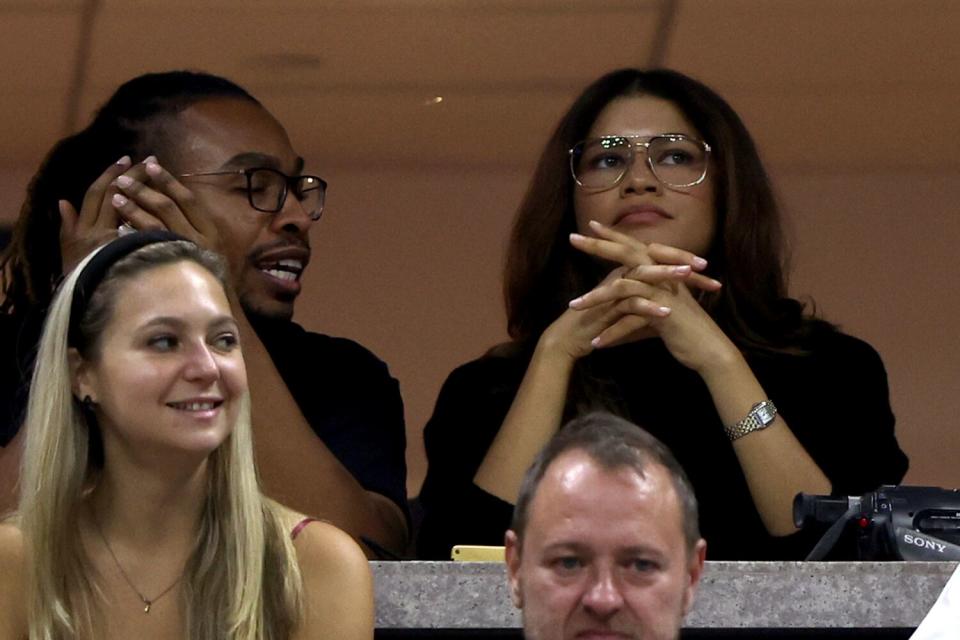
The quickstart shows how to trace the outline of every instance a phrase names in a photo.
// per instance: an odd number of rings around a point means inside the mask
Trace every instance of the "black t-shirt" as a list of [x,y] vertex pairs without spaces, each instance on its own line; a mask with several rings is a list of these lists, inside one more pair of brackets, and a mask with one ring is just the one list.
[[35,318],[23,320],[7,314],[0,314],[0,446],[7,446],[16,435],[25,417],[30,381],[42,320]]
[[[778,539],[768,534],[753,503],[745,479],[704,382],[696,373],[677,362],[658,338],[593,352],[585,364],[601,379],[609,380],[624,416],[648,430],[670,448],[687,473],[699,500],[701,532],[708,543],[708,558],[715,560],[801,560],[816,542],[817,532],[806,531]],[[858,495],[902,480],[908,463],[896,440],[885,371],[878,354],[866,343],[835,331],[821,329],[803,346],[808,355],[783,355],[747,358],[752,370],[794,434],[831,481],[834,495]],[[512,506],[478,488],[472,481],[515,396],[529,360],[529,355],[510,357],[486,356],[457,368],[445,382],[424,435],[429,470],[419,498],[425,513],[417,543],[419,557],[447,560],[453,544],[501,544],[512,515]]]
[[368,350],[354,341],[306,331],[293,322],[251,319],[252,324],[304,416],[316,434],[365,489],[384,495],[407,513],[405,448],[406,440],[403,408],[398,381],[391,376],[385,363]]

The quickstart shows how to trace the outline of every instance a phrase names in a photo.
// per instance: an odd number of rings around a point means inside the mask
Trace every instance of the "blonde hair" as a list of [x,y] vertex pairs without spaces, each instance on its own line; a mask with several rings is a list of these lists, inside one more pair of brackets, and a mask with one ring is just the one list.
[[[30,569],[27,583],[30,640],[96,638],[101,624],[97,604],[103,597],[77,535],[81,503],[100,472],[90,451],[100,445],[98,428],[73,395],[68,357],[71,304],[79,275],[96,253],[92,253],[65,279],[50,308],[39,346],[27,410],[26,437],[17,520],[25,538]],[[208,460],[208,492],[197,534],[195,549],[186,566],[182,581],[181,598],[186,624],[184,636],[197,640],[278,640],[289,637],[301,618],[301,578],[292,541],[283,517],[284,509],[261,494],[254,463],[248,395],[244,397],[233,432]],[[95,350],[114,303],[119,284],[157,266],[190,260],[207,269],[224,284],[221,259],[185,240],[149,244],[114,263],[94,294],[78,328]],[[193,605],[202,601],[202,610]]]

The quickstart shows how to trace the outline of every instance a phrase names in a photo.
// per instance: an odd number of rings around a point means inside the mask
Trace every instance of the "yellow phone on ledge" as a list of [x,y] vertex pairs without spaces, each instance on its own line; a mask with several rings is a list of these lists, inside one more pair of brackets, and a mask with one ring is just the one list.
[[468,562],[505,562],[505,548],[501,546],[463,545],[456,545],[452,547],[451,555],[451,559],[455,561]]

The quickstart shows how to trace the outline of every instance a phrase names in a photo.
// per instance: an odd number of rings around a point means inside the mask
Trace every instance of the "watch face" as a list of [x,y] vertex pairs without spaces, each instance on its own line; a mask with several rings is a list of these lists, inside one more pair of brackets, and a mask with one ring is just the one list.
[[776,410],[770,403],[766,402],[757,407],[757,414],[765,427],[774,421],[776,414]]

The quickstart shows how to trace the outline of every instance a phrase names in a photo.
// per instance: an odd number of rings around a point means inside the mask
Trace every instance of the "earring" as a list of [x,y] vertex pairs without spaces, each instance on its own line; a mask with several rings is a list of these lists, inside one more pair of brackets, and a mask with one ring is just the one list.
[[96,403],[88,393],[82,400],[81,403],[86,410],[92,411],[95,407]]

